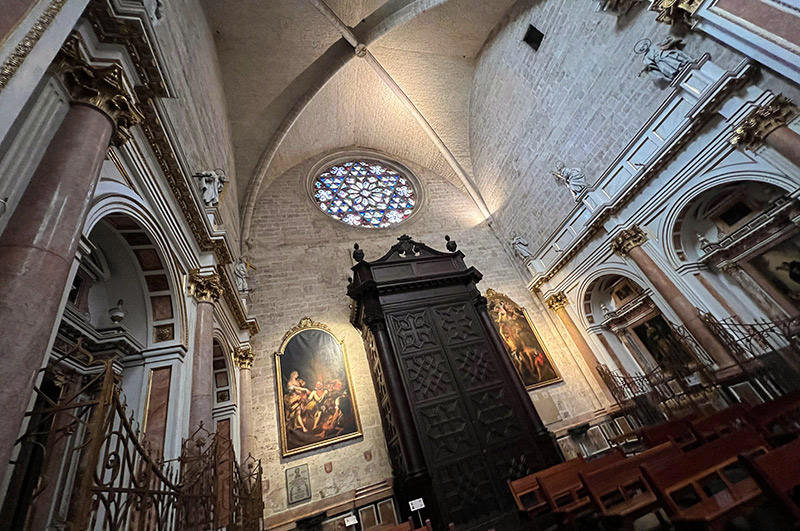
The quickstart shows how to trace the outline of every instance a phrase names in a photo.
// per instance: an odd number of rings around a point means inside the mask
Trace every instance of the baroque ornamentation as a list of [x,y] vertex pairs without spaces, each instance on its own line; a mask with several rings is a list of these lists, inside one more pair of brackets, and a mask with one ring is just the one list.
[[0,68],[0,92],[2,92],[6,87],[13,76],[20,67],[35,45],[41,38],[50,25],[66,3],[66,0],[52,0],[48,6],[26,34]]
[[254,352],[251,345],[247,344],[239,347],[235,350],[234,358],[237,365],[240,369],[251,369],[254,359]]
[[630,250],[643,244],[647,241],[647,235],[637,226],[635,225],[630,228],[622,231],[612,240],[611,247],[612,251],[626,257]]
[[137,102],[126,92],[124,84],[124,73],[120,65],[114,64],[102,67],[89,64],[81,52],[79,38],[73,35],[66,42],[54,61],[53,68],[61,78],[72,100],[92,106],[105,113],[115,125],[115,131],[111,141],[118,146],[123,144],[131,138],[130,128],[143,122],[144,116],[138,107]]
[[190,272],[189,283],[189,290],[191,295],[193,295],[198,302],[211,302],[216,303],[222,295],[224,289],[220,281],[220,277],[217,273],[209,274],[201,274],[199,270],[195,269]]
[[797,114],[798,108],[790,100],[779,94],[770,103],[756,108],[735,130],[729,141],[732,145],[745,147],[751,150],[755,150],[763,143],[765,138],[777,128],[787,125],[792,118]]
[[334,335],[332,330],[328,325],[314,321],[309,317],[304,317],[300,319],[299,323],[284,334],[281,343],[281,348],[282,350],[288,340],[299,332],[305,329],[320,329]]
[[546,305],[552,310],[557,312],[557,311],[566,307],[569,303],[569,299],[564,292],[559,292],[552,295],[545,300]]
[[691,27],[694,23],[691,18],[701,5],[702,0],[651,0],[650,10],[658,13],[656,20],[661,23],[672,25],[679,23],[685,24]]

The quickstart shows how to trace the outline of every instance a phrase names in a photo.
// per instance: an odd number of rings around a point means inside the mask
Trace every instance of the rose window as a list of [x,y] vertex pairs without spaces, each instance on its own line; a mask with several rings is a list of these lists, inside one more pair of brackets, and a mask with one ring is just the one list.
[[393,169],[376,162],[361,160],[355,160],[337,164],[327,168],[313,182],[313,196],[320,209],[338,221],[355,226],[374,228],[384,228],[403,222],[412,214],[416,206],[417,194],[411,181]]

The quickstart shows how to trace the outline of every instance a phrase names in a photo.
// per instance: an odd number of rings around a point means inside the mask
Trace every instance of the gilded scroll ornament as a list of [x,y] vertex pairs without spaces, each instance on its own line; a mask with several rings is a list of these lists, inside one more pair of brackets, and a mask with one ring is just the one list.
[[622,231],[612,240],[611,247],[612,251],[623,256],[627,255],[631,249],[640,246],[647,241],[647,235],[637,226],[635,225],[630,228]]
[[201,274],[199,270],[195,269],[190,272],[189,279],[189,290],[191,295],[199,302],[217,302],[221,296],[224,290],[221,283],[218,273],[208,274]]
[[569,303],[569,300],[564,292],[559,292],[552,295],[545,300],[546,305],[555,312],[566,307]]
[[5,89],[11,79],[30,53],[35,45],[41,38],[50,25],[66,3],[66,0],[52,0],[48,6],[15,48],[11,54],[4,62],[0,68],[0,93]]
[[124,85],[124,73],[120,65],[98,66],[90,64],[81,52],[79,38],[73,35],[67,41],[55,59],[53,66],[54,70],[61,78],[73,101],[90,105],[104,112],[115,123],[115,132],[112,140],[115,145],[119,146],[130,140],[132,127],[143,122],[144,116],[134,99],[127,92]]
[[679,23],[685,24],[691,27],[694,23],[691,18],[701,5],[702,0],[652,0],[649,10],[658,13],[656,20],[661,23],[672,25]]
[[762,145],[766,137],[776,129],[787,125],[792,118],[797,114],[798,108],[790,100],[779,94],[768,104],[758,107],[737,127],[729,140],[732,145],[745,147],[751,150],[755,150]]
[[237,365],[240,369],[251,369],[254,359],[254,352],[251,345],[247,344],[239,347],[236,349],[234,358]]

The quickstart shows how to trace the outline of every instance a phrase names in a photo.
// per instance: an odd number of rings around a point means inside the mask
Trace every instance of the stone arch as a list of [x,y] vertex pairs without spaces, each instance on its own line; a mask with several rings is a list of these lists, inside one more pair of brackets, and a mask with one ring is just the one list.
[[583,327],[587,329],[598,324],[603,319],[598,319],[599,315],[599,301],[594,301],[593,298],[604,279],[610,277],[628,278],[643,289],[648,287],[647,281],[636,271],[625,263],[609,263],[596,268],[584,278],[579,286],[575,302],[576,306],[576,313],[580,319]]

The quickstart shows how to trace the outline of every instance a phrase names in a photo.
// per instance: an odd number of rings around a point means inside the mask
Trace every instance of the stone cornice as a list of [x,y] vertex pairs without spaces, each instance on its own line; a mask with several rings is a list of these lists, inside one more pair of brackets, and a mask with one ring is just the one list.
[[564,308],[569,304],[569,300],[564,292],[558,292],[546,298],[545,303],[549,308],[555,312]]
[[622,231],[615,237],[613,239],[610,245],[613,252],[625,257],[633,248],[643,245],[647,240],[647,235],[637,226],[635,225],[630,228]]
[[81,41],[78,35],[74,34],[69,37],[56,57],[52,67],[61,80],[73,102],[78,102],[97,108],[109,117],[116,127],[111,141],[118,147],[132,138],[130,128],[141,123],[144,117],[135,98],[127,92],[124,70],[117,64],[98,66],[90,64],[81,50]]
[[755,150],[763,144],[765,138],[776,129],[787,125],[798,112],[798,108],[791,101],[779,94],[767,104],[755,108],[734,131],[729,140],[732,145],[745,147],[751,150]]
[[225,291],[220,281],[220,276],[215,272],[204,272],[199,269],[192,269],[189,274],[189,293],[199,302],[209,302],[216,303]]

